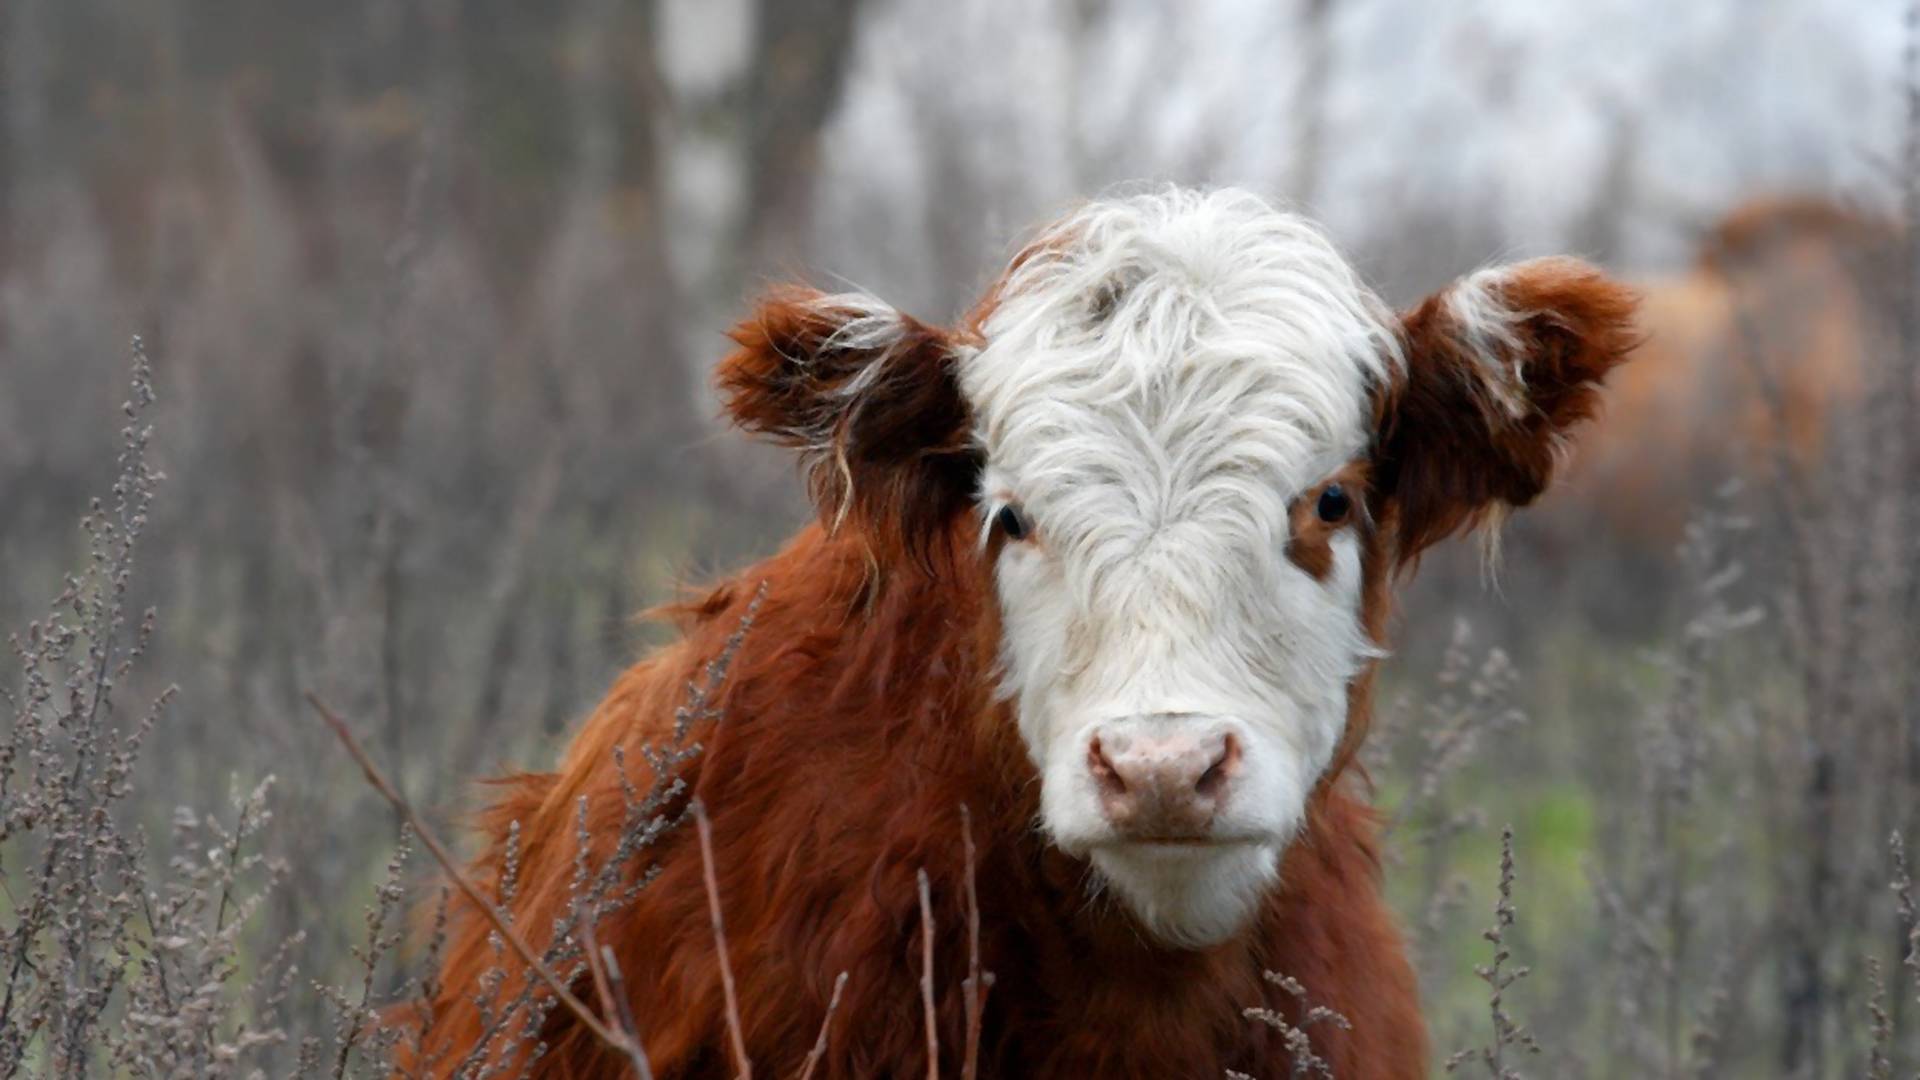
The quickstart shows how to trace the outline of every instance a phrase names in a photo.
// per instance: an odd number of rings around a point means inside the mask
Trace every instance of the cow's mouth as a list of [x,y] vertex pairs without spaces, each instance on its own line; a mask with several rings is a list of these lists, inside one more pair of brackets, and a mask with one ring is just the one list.
[[1162,849],[1192,849],[1233,848],[1263,843],[1265,838],[1247,835],[1206,835],[1176,834],[1172,835],[1123,835],[1097,846],[1115,850]]

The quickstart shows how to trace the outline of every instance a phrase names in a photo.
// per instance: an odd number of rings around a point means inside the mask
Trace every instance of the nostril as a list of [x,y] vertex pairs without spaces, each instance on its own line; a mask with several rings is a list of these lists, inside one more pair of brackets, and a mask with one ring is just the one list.
[[1102,793],[1110,795],[1124,794],[1128,788],[1124,780],[1107,757],[1099,737],[1095,736],[1090,740],[1087,761],[1088,767]]
[[1219,749],[1213,760],[1195,783],[1195,793],[1208,798],[1217,796],[1237,771],[1241,756],[1240,744],[1230,731],[1224,735]]

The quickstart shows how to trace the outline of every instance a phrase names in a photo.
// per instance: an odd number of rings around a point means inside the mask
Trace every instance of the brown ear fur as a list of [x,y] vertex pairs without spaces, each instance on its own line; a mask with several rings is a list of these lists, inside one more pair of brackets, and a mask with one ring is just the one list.
[[812,499],[830,529],[850,523],[864,533],[877,560],[900,554],[931,569],[932,546],[951,533],[944,526],[972,500],[980,464],[970,436],[970,418],[957,384],[955,343],[945,332],[903,315],[870,298],[829,296],[812,289],[789,287],[770,292],[754,315],[730,333],[739,348],[721,363],[716,378],[727,411],[740,426],[802,452]]
[[1402,317],[1408,372],[1384,404],[1381,453],[1386,495],[1396,513],[1400,559],[1408,560],[1428,546],[1503,507],[1526,506],[1549,485],[1571,428],[1598,412],[1600,382],[1637,344],[1632,322],[1636,299],[1632,291],[1579,260],[1553,257],[1479,273],[1431,297]]

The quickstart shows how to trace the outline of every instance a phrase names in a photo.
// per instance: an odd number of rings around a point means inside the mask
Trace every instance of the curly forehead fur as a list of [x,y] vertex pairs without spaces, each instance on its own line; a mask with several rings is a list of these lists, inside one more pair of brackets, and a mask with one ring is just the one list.
[[[1364,447],[1372,389],[1386,383],[1403,363],[1392,315],[1315,226],[1244,192],[1173,190],[1086,205],[1034,242],[1005,278],[980,328],[987,344],[961,367],[962,390],[976,412],[976,427],[995,458],[1036,481],[1049,477],[1108,478],[1119,468],[1153,475],[1131,477],[1125,530],[1138,534],[1179,516],[1184,504],[1202,503],[1223,493],[1194,482],[1213,477],[1296,490]],[[1033,511],[1069,524],[1076,515],[1058,504]],[[1063,489],[1095,493],[1101,485],[1076,483]]]

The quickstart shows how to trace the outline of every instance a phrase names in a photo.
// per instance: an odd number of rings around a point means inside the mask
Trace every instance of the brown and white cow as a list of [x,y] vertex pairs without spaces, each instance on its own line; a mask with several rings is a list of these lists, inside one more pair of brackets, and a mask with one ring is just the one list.
[[1836,419],[1858,410],[1875,387],[1891,384],[1874,362],[1897,338],[1900,232],[1889,223],[1821,200],[1797,195],[1749,199],[1720,219],[1701,239],[1696,261],[1684,271],[1638,279],[1640,344],[1631,363],[1607,388],[1609,422],[1577,448],[1566,477],[1574,499],[1563,525],[1582,539],[1666,554],[1679,542],[1701,495],[1736,477],[1761,485],[1779,482],[1778,469],[1817,470],[1827,461]]
[[[624,782],[613,755],[665,737],[685,686],[720,649],[757,591],[765,597],[687,778],[709,810],[746,1052],[762,1075],[794,1075],[814,1040],[838,972],[850,974],[817,1076],[926,1076],[916,871],[932,876],[939,1068],[959,1073],[968,957],[958,806],[972,808],[983,967],[996,975],[978,1044],[986,1077],[1286,1076],[1287,1050],[1244,1007],[1295,1008],[1260,973],[1285,972],[1353,1025],[1315,1028],[1317,1048],[1341,1077],[1424,1076],[1425,1044],[1412,971],[1380,889],[1375,825],[1353,755],[1367,727],[1372,671],[1383,650],[1392,580],[1431,543],[1538,495],[1551,479],[1569,429],[1593,411],[1598,383],[1630,347],[1631,294],[1585,264],[1556,258],[1481,271],[1396,317],[1312,224],[1244,192],[1171,189],[1084,204],[1030,243],[962,327],[922,324],[869,295],[779,291],[739,328],[718,379],[735,422],[801,452],[821,518],[778,553],[678,610],[685,637],[624,673],[553,773],[513,777],[486,819],[490,845],[475,874],[497,879],[517,821],[518,886],[507,907],[538,945],[566,908],[577,858],[606,859],[619,844]],[[598,930],[616,954],[654,1072],[661,1077],[731,1076],[721,977],[690,829],[662,844],[658,877]],[[490,1022],[474,1001],[487,969],[505,964],[484,919],[456,911],[429,1042],[454,1062]],[[535,1071],[568,1076],[622,1075],[627,1067],[554,1009]]]

